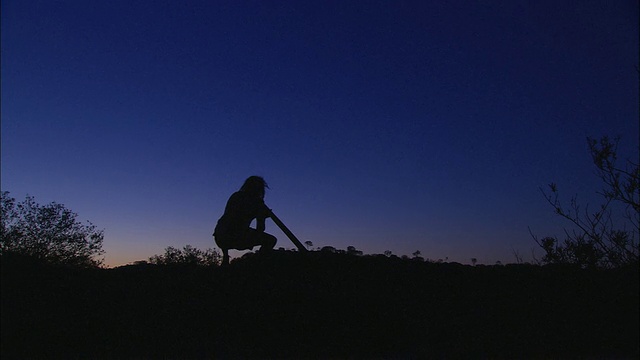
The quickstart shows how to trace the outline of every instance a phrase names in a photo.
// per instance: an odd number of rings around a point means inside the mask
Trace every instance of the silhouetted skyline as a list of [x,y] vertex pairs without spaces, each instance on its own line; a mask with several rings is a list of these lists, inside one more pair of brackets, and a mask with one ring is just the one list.
[[[638,1],[532,2],[416,2],[393,3],[323,2],[248,3],[195,1],[155,4],[115,1],[105,3],[29,1],[2,2],[2,188],[18,200],[32,194],[40,204],[58,201],[105,231],[106,264],[119,265],[161,254],[166,246],[215,247],[211,234],[228,198],[249,175],[261,175],[270,185],[264,200],[302,241],[344,249],[351,244],[366,253],[410,254],[419,249],[425,258],[486,263],[513,261],[513,249],[527,257],[535,246],[527,228],[542,236],[561,235],[565,222],[555,216],[538,189],[553,181],[567,200],[576,193],[581,202],[597,204],[599,187],[588,153],[586,137],[622,136],[619,152],[624,156],[636,156],[639,142]],[[278,237],[278,246],[294,247],[272,222],[267,221],[267,231]]]

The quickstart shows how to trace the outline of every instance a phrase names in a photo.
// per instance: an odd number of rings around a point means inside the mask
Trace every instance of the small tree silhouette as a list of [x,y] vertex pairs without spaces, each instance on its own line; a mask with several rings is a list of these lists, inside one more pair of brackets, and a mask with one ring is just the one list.
[[412,252],[413,258],[414,260],[419,261],[424,261],[424,259],[421,255],[421,252],[418,250],[416,250],[413,254]]
[[[628,159],[624,169],[616,165],[619,137],[612,141],[606,136],[599,140],[587,139],[591,156],[597,170],[596,174],[604,184],[604,189],[599,193],[605,200],[595,212],[590,212],[588,206],[582,211],[576,197],[572,198],[568,207],[564,206],[560,203],[557,185],[553,183],[549,184],[550,194],[541,189],[547,201],[554,209],[556,214],[570,221],[576,227],[572,232],[565,230],[566,238],[561,244],[556,237],[546,237],[539,240],[535,235],[531,234],[536,242],[545,252],[542,263],[556,263],[573,264],[583,267],[598,267],[609,268],[638,263],[639,248],[638,235],[640,231],[640,169],[637,164]],[[622,216],[617,218],[612,215],[613,204],[619,204],[624,208]],[[627,226],[617,228],[614,220],[626,219]]]

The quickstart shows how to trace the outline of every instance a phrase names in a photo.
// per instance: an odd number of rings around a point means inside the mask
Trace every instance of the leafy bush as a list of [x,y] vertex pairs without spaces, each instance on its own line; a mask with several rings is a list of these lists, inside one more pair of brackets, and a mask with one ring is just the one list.
[[90,221],[84,224],[77,220],[78,215],[60,204],[53,202],[47,205],[40,205],[36,203],[33,197],[27,195],[24,201],[20,202],[9,196],[9,192],[5,191],[1,193],[1,205],[2,209],[0,235],[0,256],[15,255],[41,260],[48,263],[88,267],[101,266],[104,260],[98,257],[104,253],[102,249],[103,237],[103,230],[98,230]]
[[162,255],[155,255],[149,258],[149,263],[160,265],[188,265],[211,266],[215,266],[220,265],[222,257],[216,250],[210,248],[203,251],[187,244],[183,249],[178,249],[170,246],[165,249],[165,253]]

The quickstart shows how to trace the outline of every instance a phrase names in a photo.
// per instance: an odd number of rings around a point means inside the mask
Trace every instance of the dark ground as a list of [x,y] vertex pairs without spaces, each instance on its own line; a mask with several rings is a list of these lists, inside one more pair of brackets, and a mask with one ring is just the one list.
[[519,265],[470,267],[457,264],[437,264],[379,256],[355,256],[339,254],[279,252],[267,258],[256,256],[238,260],[225,268],[163,267],[151,265],[127,266],[114,269],[79,270],[24,264],[2,259],[1,358],[346,358],[639,358],[639,284],[637,267],[612,271],[590,271],[562,267]]

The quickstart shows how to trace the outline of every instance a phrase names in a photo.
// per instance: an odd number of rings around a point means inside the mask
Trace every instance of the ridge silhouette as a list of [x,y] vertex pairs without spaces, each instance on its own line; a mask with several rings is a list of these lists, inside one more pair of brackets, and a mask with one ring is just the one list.
[[638,358],[638,270],[633,267],[610,270],[587,270],[566,266],[506,265],[474,266],[451,263],[436,263],[383,255],[356,255],[343,252],[313,251],[301,256],[300,252],[274,250],[268,258],[255,254],[238,259],[225,268],[214,266],[173,266],[142,264],[109,269],[80,269],[16,262],[1,256],[2,325],[0,355],[1,359],[62,358],[181,358],[197,359],[216,358],[471,358],[612,358],[617,359]]

